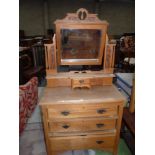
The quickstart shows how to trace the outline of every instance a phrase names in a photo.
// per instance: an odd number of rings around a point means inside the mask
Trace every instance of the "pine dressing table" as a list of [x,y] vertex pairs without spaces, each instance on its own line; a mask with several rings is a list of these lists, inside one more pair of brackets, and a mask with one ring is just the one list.
[[[39,104],[41,108],[43,121],[46,146],[48,155],[56,155],[60,152],[63,152],[68,150],[89,149],[98,149],[112,152],[113,155],[117,155],[118,143],[119,143],[120,129],[122,118],[123,107],[125,102],[125,98],[119,92],[112,82],[114,76],[113,73],[114,58],[115,52],[115,42],[108,40],[107,32],[108,22],[99,20],[96,14],[91,14],[85,9],[81,8],[75,13],[68,13],[64,19],[60,20],[56,20],[56,34],[53,38],[53,44],[45,44],[46,70],[47,87],[45,89],[44,94]],[[98,71],[87,70],[63,72],[58,72],[57,67],[62,65],[102,65],[103,69]]]

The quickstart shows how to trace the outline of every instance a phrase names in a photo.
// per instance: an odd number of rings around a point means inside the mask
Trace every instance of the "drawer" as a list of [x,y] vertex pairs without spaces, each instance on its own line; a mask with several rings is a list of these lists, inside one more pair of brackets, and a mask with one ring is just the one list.
[[81,79],[72,79],[72,83],[75,84],[79,84],[77,85],[84,84],[90,84],[90,79],[86,78],[88,79],[84,78],[85,79],[79,78]]
[[90,131],[107,130],[115,129],[115,125],[116,121],[115,119],[109,119],[97,118],[99,119],[95,118],[87,118],[85,119],[69,119],[65,121],[61,121],[49,122],[49,132],[75,132],[73,131],[77,132],[79,131],[83,132]]
[[79,136],[61,137],[50,137],[49,139],[50,143],[50,147],[51,151],[70,150],[87,149],[106,149],[113,148],[115,140],[115,136],[113,135],[107,135],[109,136],[101,135],[91,135],[87,136],[88,135],[84,136]]
[[60,104],[58,105],[53,105],[47,108],[47,115],[48,119],[52,120],[53,119],[58,120],[56,119],[63,118],[74,118],[91,117],[99,117],[103,116],[106,117],[110,117],[117,116],[117,106],[105,106],[102,104],[84,104],[86,105],[80,104],[66,104],[60,105]]
[[86,78],[81,79],[83,78],[80,78],[76,79],[72,79],[71,82],[72,88],[82,87],[80,88],[84,87],[89,88],[91,87],[90,79]]

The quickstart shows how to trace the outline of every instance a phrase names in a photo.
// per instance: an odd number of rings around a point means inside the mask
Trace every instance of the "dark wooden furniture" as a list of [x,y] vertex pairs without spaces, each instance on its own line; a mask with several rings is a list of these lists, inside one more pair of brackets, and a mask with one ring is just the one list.
[[20,79],[20,84],[23,84],[30,80],[31,78],[35,76],[38,77],[39,84],[41,84],[41,82],[45,77],[46,74],[45,69],[45,56],[44,49],[43,45],[33,45],[33,46],[26,49],[27,48],[22,48],[25,50],[21,51],[20,50],[19,63],[19,67],[20,75],[19,73]]
[[[24,70],[28,68],[29,66],[30,68],[30,64],[26,61],[28,60],[24,58],[26,57],[25,56],[29,58],[28,59],[32,59],[33,55],[32,56],[31,48],[29,47],[19,47],[19,85],[25,84],[27,81],[24,75]],[[22,56],[24,55],[24,57],[22,59],[21,56]]]
[[[131,95],[130,99],[130,103],[129,107],[125,107],[123,111],[122,128],[123,129],[122,136],[125,140],[127,144],[131,150],[133,155],[135,154],[135,80],[133,80],[132,94]],[[125,128],[126,126],[128,130],[125,130]]]
[[122,63],[122,67],[125,71],[126,72],[134,72],[135,66],[135,64],[130,62],[131,60],[131,59],[135,58],[135,36],[133,34],[129,35],[130,34],[125,34],[122,38],[121,36],[120,43],[120,49],[122,60],[121,65]]
[[23,84],[31,79],[31,78],[36,76],[36,78],[37,76],[40,82],[41,82],[42,75],[45,74],[45,70],[44,70],[43,66],[36,66],[38,67],[33,66],[31,58],[26,54],[23,55],[19,57],[20,61],[20,69],[22,73],[23,78],[24,78],[21,84]]
[[20,39],[19,46],[26,47],[31,47],[35,42],[36,41],[32,38],[22,38],[24,39]]

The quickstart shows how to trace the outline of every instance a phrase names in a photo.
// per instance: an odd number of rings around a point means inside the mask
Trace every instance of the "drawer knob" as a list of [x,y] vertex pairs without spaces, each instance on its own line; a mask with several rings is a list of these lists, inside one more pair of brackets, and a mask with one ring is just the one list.
[[96,124],[97,127],[100,128],[104,126],[104,124]]
[[62,127],[66,129],[70,127],[69,125],[63,125]]
[[106,110],[104,109],[99,109],[98,108],[97,113],[102,114],[106,112]]
[[67,116],[71,113],[68,111],[64,111],[60,113],[63,114],[61,115]]
[[103,141],[96,141],[97,144],[101,144],[105,142]]
[[79,81],[81,84],[84,83],[84,80],[79,80]]

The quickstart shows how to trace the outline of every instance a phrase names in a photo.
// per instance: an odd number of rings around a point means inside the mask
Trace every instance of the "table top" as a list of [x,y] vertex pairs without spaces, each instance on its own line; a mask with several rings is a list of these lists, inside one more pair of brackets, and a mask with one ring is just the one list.
[[101,77],[99,78],[106,77],[114,77],[114,74],[105,74],[104,72],[100,71],[87,71],[86,75],[85,73],[80,73],[76,74],[75,71],[70,71],[72,72],[67,72],[67,75],[66,72],[62,72],[55,74],[48,75],[47,74],[46,79],[50,79],[54,78],[52,79],[58,78],[56,79],[61,78],[77,78],[75,79],[82,78],[97,78]]
[[110,85],[112,86],[93,86],[92,88],[88,89],[73,89],[69,87],[63,87],[49,88],[45,88],[44,90],[44,94],[41,99],[39,105],[43,105],[60,104],[64,104],[83,103],[91,103],[110,102],[125,102],[126,100],[124,96],[120,93],[114,85]]

